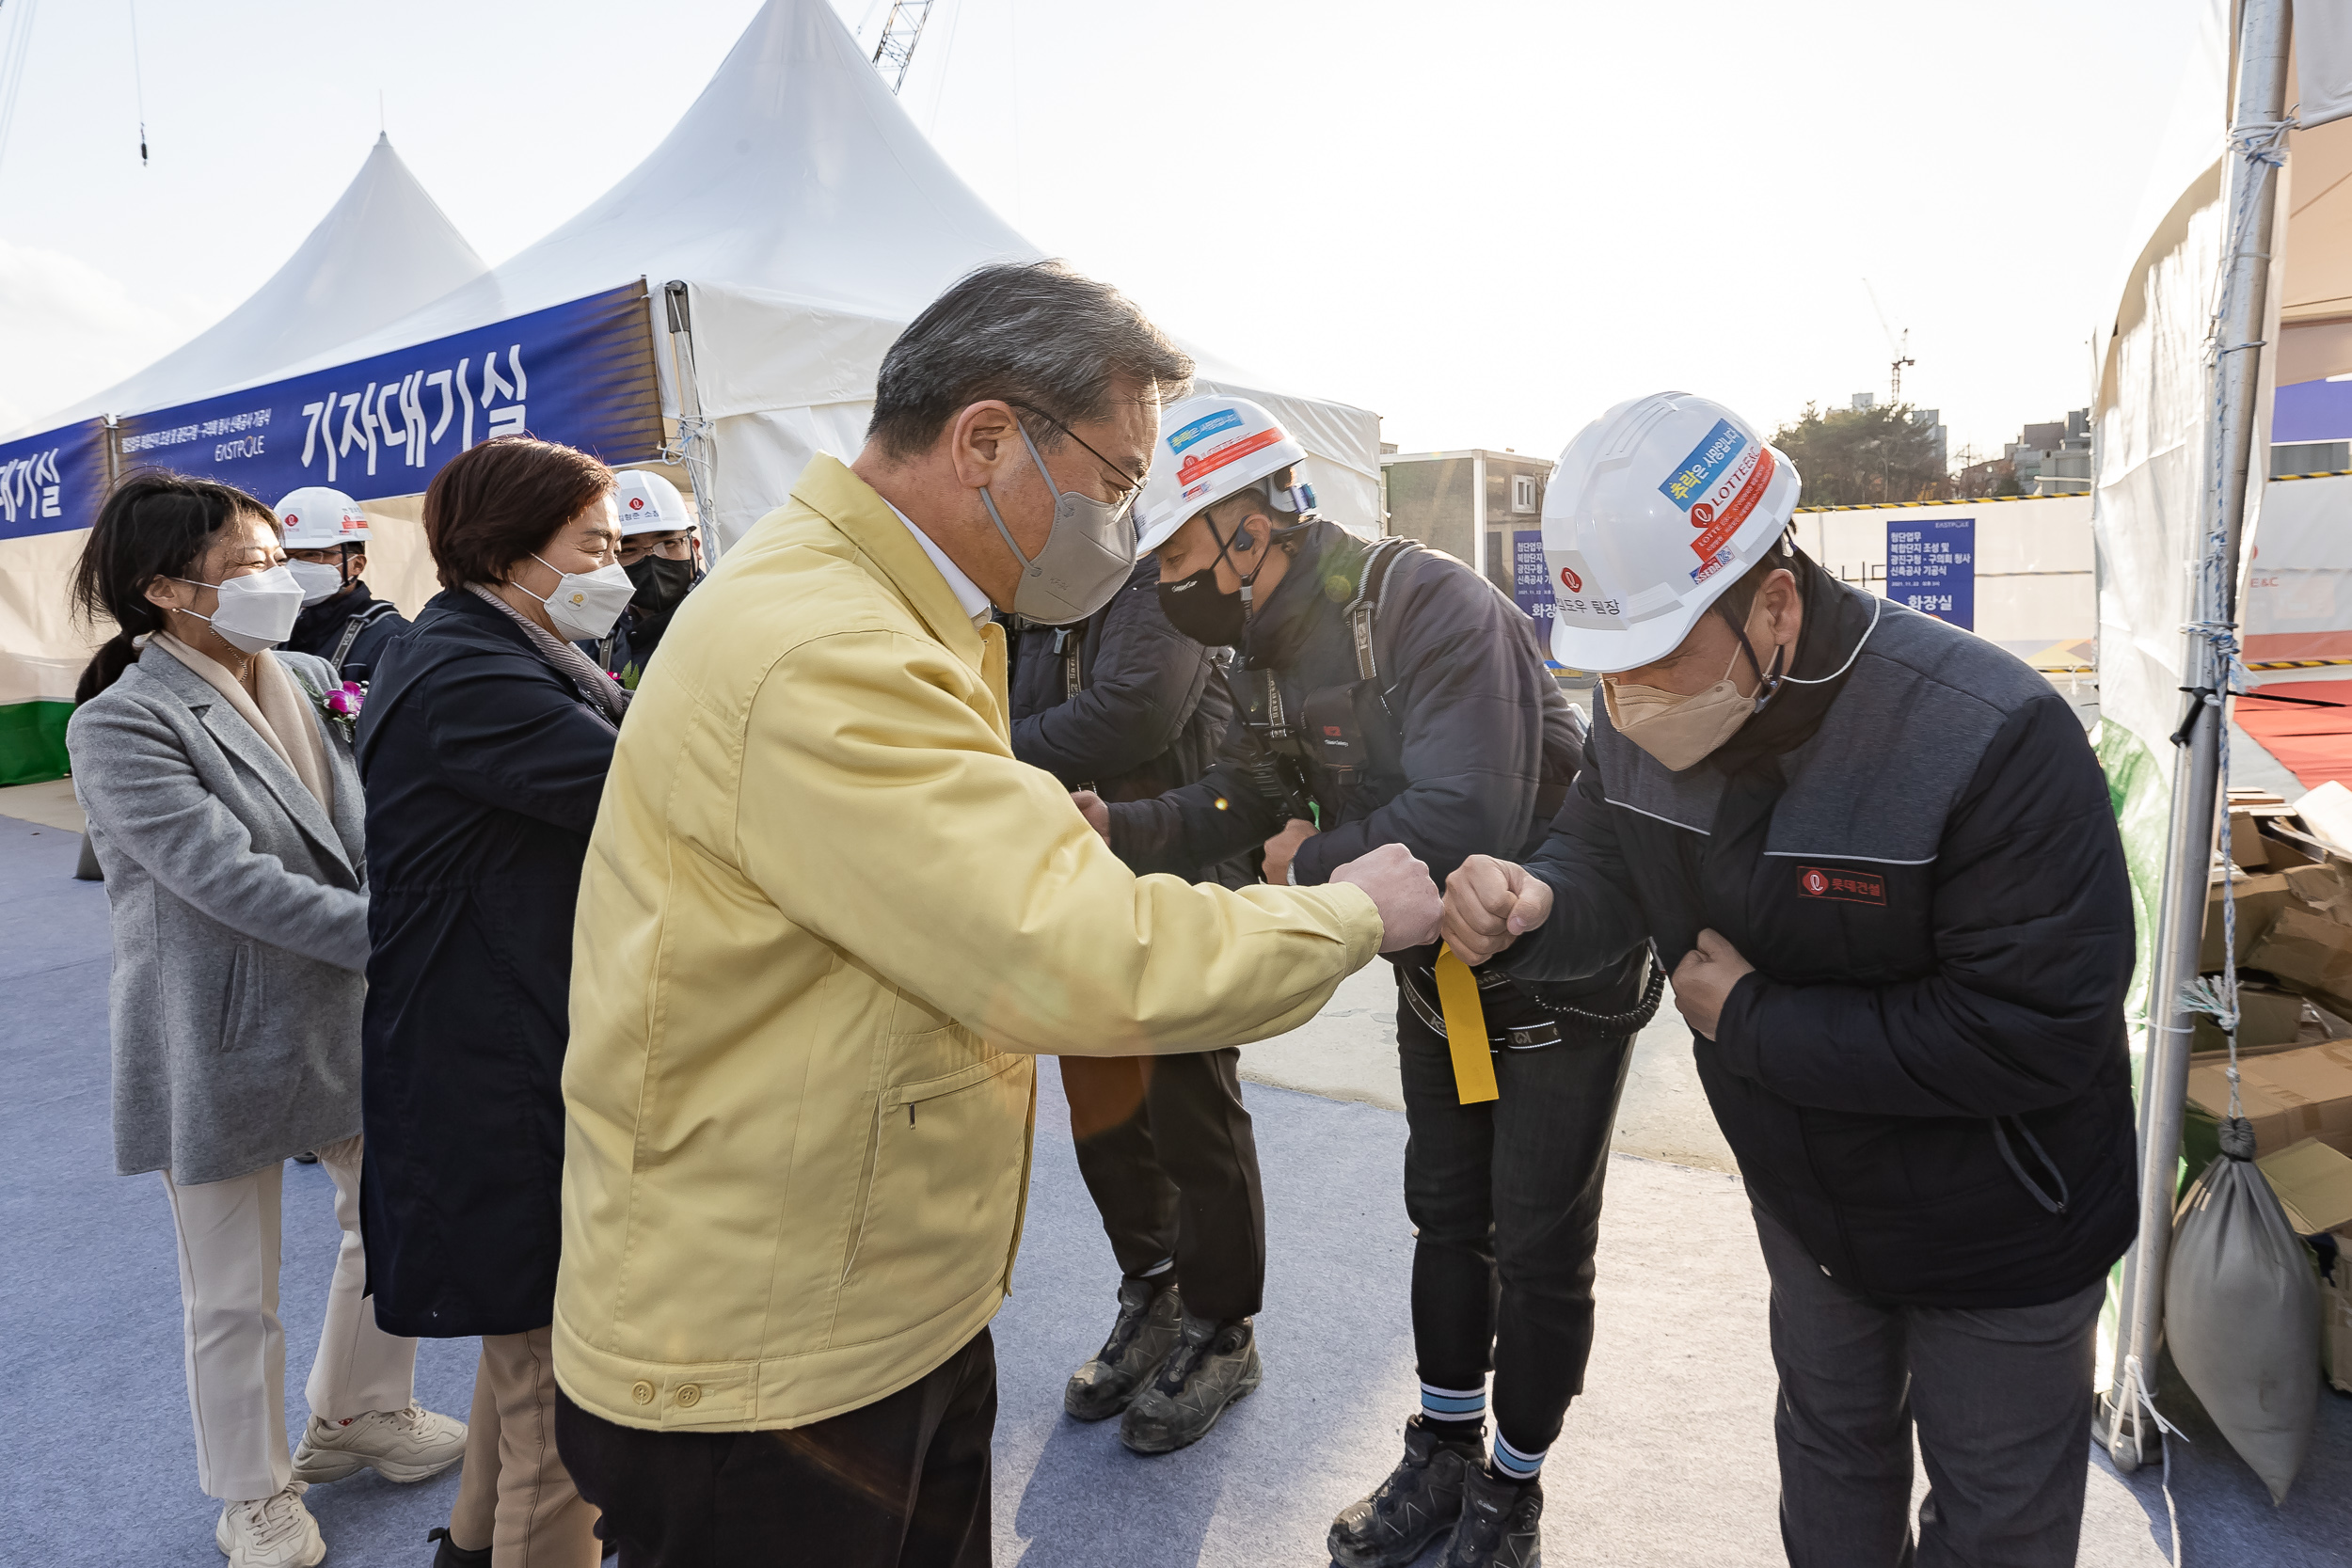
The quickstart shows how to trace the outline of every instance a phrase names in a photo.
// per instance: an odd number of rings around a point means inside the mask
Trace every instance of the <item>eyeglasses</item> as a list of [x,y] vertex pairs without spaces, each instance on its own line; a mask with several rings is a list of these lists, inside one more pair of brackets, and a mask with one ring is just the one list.
[[1116,500],[1123,504],[1139,494],[1144,483],[1104,456],[1062,422],[1049,414],[1029,405],[1014,404],[1011,405],[1042,420],[1087,451],[1112,475],[1120,487]]

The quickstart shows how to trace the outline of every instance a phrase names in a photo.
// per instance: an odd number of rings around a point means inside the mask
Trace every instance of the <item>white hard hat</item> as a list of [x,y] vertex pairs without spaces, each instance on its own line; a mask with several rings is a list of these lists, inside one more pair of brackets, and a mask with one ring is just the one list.
[[[1187,398],[1162,412],[1159,450],[1136,508],[1138,555],[1158,548],[1190,517],[1257,482],[1305,461],[1305,450],[1264,408],[1246,399],[1214,394]],[[1297,485],[1287,496],[1292,512],[1312,507],[1311,487]]]
[[358,503],[347,495],[326,486],[305,486],[289,493],[277,503],[276,514],[282,527],[281,546],[288,549],[324,549],[345,544],[365,544],[371,538],[367,516]]
[[1773,546],[1789,524],[1802,483],[1794,465],[1740,417],[1712,401],[1682,392],[1663,392],[1619,404],[1576,435],[1559,458],[1545,496],[1541,528],[1554,601],[1552,657],[1565,666],[1597,673],[1616,673],[1652,663],[1677,647],[1709,606]]
[[624,469],[616,472],[615,504],[623,537],[643,533],[690,529],[696,523],[678,489],[663,475],[642,469]]

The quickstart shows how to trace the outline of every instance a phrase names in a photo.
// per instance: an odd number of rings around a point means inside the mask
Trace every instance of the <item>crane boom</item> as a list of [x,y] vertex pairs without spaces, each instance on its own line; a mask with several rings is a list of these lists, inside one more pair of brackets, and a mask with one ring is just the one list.
[[915,48],[935,0],[894,0],[872,59],[877,71],[888,79],[894,96],[899,91]]
[[1901,373],[1904,369],[1916,363],[1908,354],[1908,328],[1903,329],[1899,339],[1890,325],[1870,282],[1866,277],[1863,281],[1891,352],[1890,378],[1891,382],[1890,403],[1899,404]]

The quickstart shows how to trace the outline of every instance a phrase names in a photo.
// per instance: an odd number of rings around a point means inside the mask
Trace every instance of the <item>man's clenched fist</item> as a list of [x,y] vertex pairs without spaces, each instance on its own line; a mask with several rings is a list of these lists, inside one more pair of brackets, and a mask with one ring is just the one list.
[[1551,911],[1552,888],[1518,864],[1485,855],[1471,855],[1449,877],[1444,897],[1441,933],[1449,948],[1467,964],[1478,965],[1511,944],[1518,936],[1541,925]]
[[1330,881],[1355,883],[1373,898],[1385,927],[1379,951],[1386,953],[1424,945],[1436,940],[1442,901],[1426,865],[1400,843],[1384,844],[1332,872]]

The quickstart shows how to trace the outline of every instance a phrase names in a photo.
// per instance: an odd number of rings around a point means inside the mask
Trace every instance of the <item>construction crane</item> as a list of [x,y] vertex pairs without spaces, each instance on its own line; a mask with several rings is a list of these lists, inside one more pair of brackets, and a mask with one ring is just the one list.
[[888,80],[895,97],[902,86],[913,55],[935,0],[894,0],[872,59],[877,71]]
[[1890,325],[1867,277],[1862,278],[1891,353],[1890,376],[1890,404],[1900,404],[1900,386],[1903,370],[1916,362],[1908,353],[1908,327],[1902,330],[1899,339]]

